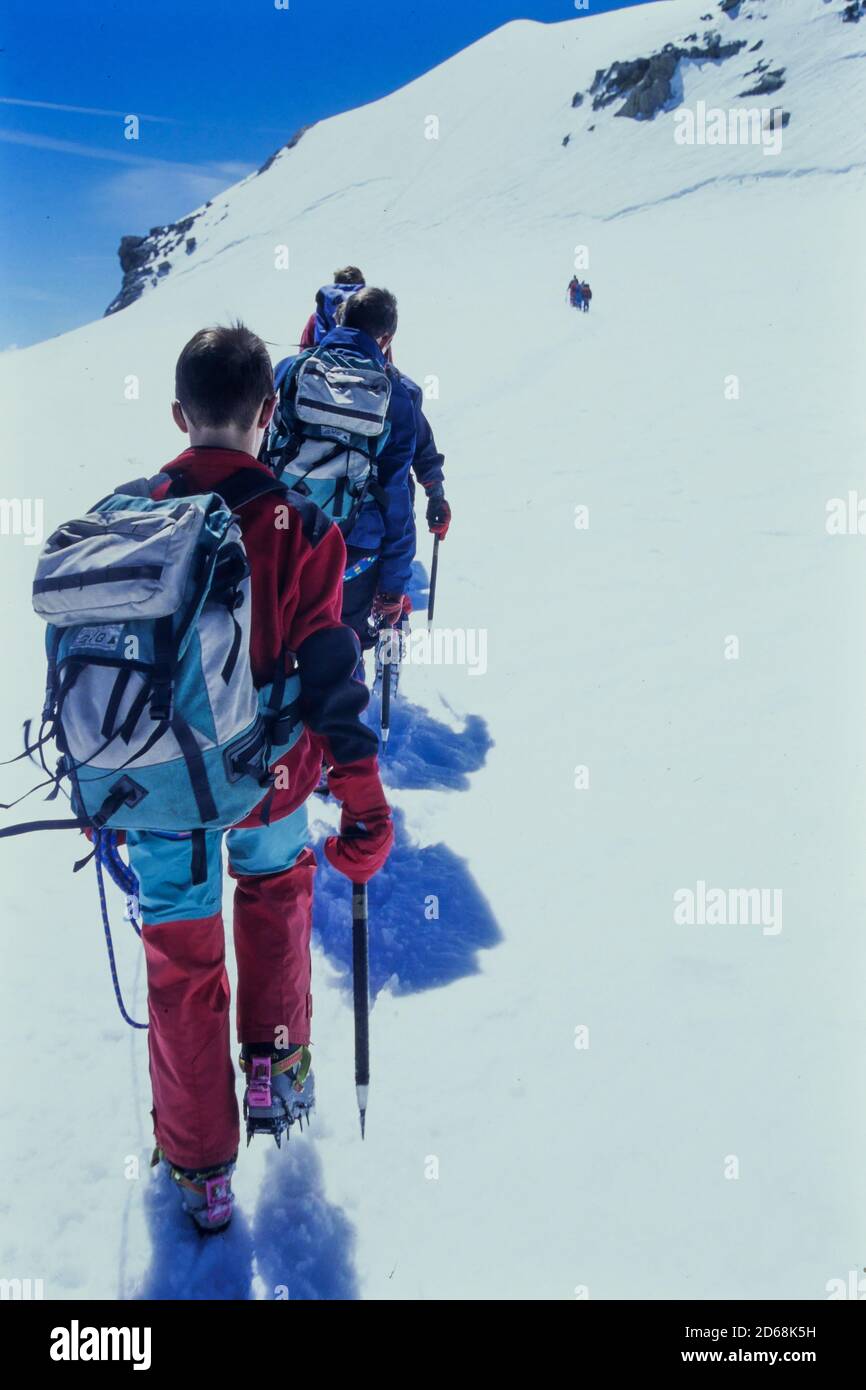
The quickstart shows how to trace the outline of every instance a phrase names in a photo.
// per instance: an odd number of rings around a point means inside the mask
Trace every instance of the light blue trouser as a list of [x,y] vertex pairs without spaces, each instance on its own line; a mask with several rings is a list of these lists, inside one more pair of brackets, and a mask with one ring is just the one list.
[[142,916],[148,924],[210,917],[220,910],[222,902],[222,837],[226,834],[230,867],[235,875],[256,876],[279,873],[292,866],[306,845],[308,833],[307,807],[304,803],[296,811],[266,826],[205,832],[205,847],[207,870],[205,881],[194,885],[191,880],[191,843],[189,834],[127,831],[127,841],[130,863],[139,880]]

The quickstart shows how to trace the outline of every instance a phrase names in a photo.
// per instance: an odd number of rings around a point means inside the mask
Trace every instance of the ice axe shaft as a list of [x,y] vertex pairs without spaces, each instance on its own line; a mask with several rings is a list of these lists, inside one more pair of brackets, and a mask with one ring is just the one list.
[[383,659],[382,668],[381,710],[380,717],[381,738],[383,746],[387,744],[390,732],[391,682],[391,670],[392,666],[390,650]]
[[437,535],[434,540],[433,554],[432,558],[427,613],[428,629],[432,626],[435,602],[438,567],[440,536]]
[[370,1073],[369,1068],[369,957],[367,884],[352,884],[352,940],[355,1052],[355,1080],[362,1139],[365,1137],[365,1124]]

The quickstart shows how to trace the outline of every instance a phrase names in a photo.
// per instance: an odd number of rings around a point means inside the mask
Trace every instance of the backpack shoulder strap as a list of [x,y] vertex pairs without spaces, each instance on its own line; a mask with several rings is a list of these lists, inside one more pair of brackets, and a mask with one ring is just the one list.
[[274,377],[276,394],[278,395],[282,392],[284,385],[296,372],[299,363],[314,353],[317,348],[305,348],[292,357],[288,357],[279,363]]
[[160,480],[165,478],[165,474],[159,473],[149,478],[141,477],[113,488],[113,495],[119,494],[140,497],[150,496]]
[[287,401],[291,403],[297,391],[297,381],[301,368],[310,358],[319,356],[319,346],[306,350],[295,357],[281,378],[277,389],[278,403],[277,410],[279,411],[281,404]]
[[[245,468],[241,468],[229,475],[219,484],[207,489],[219,496],[230,511],[235,512],[257,498],[272,492],[285,492],[285,486],[273,474],[265,474]],[[188,494],[187,481],[182,473],[163,472],[159,477],[171,479],[171,495],[181,497]]]
[[307,347],[301,352],[297,353],[297,357],[292,357],[292,362],[279,379],[278,395],[282,395],[287,388],[291,388],[292,382],[296,380],[297,376],[305,361],[309,361],[310,357],[316,357],[320,356],[321,343],[317,343],[317,347]]
[[272,493],[286,494],[286,485],[272,475],[268,476],[264,474],[246,469],[242,469],[226,478],[214,489],[232,512],[236,512],[241,508],[257,498]]
[[137,497],[146,497],[151,496],[154,489],[160,480],[165,478],[165,474],[157,474],[149,478],[141,477],[115,487],[112,492],[103,497],[88,510],[95,511],[105,503],[113,496],[122,495]]

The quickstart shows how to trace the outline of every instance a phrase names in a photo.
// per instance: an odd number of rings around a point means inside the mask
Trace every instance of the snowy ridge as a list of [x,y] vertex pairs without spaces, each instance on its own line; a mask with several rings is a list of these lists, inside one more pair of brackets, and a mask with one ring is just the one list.
[[[797,172],[797,165],[820,168],[835,146],[864,145],[854,116],[863,107],[857,66],[833,75],[834,102],[829,127],[827,110],[820,123],[809,120],[808,99],[814,83],[826,85],[828,64],[860,59],[855,26],[843,24],[839,5],[820,0],[813,6],[793,0],[751,0],[729,15],[716,5],[663,0],[655,5],[552,25],[516,20],[393,95],[351,114],[324,123],[278,153],[270,166],[227,191],[233,214],[248,206],[263,238],[323,210],[332,219],[342,199],[370,190],[360,209],[374,220],[377,242],[402,230],[400,207],[423,181],[427,216],[436,208],[431,231],[447,216],[483,221],[488,191],[494,197],[493,216],[500,218],[504,176],[516,191],[528,175],[535,193],[529,206],[521,201],[512,212],[530,226],[550,215],[575,215],[574,188],[580,186],[584,214],[610,216],[619,211],[607,201],[617,182],[590,177],[628,137],[617,128],[621,101],[596,112],[590,94],[594,77],[619,59],[628,60],[711,34],[745,46],[737,56],[718,63],[681,62],[676,108],[703,100],[718,107],[790,106],[801,127],[769,169],[760,149],[739,145],[716,151],[721,170],[759,175]],[[685,164],[671,138],[671,111],[632,135],[632,178],[648,177],[656,194],[670,181],[665,197],[679,191]],[[236,244],[236,220],[227,216],[228,202],[195,211],[196,250],[189,260],[183,247],[161,258],[178,275],[191,275]],[[757,65],[784,70],[784,87],[770,98],[741,98]],[[364,150],[364,180],[345,183],[345,170],[359,167],[345,157],[357,144]],[[442,111],[438,141],[422,141],[424,117]],[[578,110],[570,108],[574,93],[586,96]],[[460,144],[460,158],[438,156]],[[395,167],[414,171],[395,180]],[[345,130],[351,120],[352,140],[347,148]],[[491,97],[505,91],[507,103]],[[568,136],[567,156],[560,148]]]
[[[5,872],[2,1129],[6,1175],[0,1275],[45,1278],[47,1297],[214,1297],[519,1298],[815,1298],[864,1261],[862,967],[866,579],[862,537],[827,535],[826,502],[866,488],[861,408],[864,113],[862,34],[835,0],[745,0],[733,18],[705,0],[676,0],[555,25],[512,23],[381,102],[323,123],[196,218],[194,253],[179,247],[165,281],[121,313],[0,360],[11,491],[44,499],[46,532],[123,478],[155,470],[182,447],[168,412],[176,352],[195,328],[239,314],[282,354],[296,341],[317,285],[347,259],[400,296],[397,360],[418,381],[439,383],[428,409],[446,461],[455,522],[442,551],[437,621],[488,634],[488,672],[411,665],[404,673],[384,772],[399,819],[396,856],[373,886],[373,1073],[366,1145],[357,1140],[347,979],[348,894],[329,868],[319,870],[314,971],[318,1119],[286,1156],[254,1143],[238,1167],[239,1222],[225,1243],[202,1252],[150,1176],[146,1045],[115,1016],[92,880],[68,872],[78,847],[47,835],[0,846]],[[678,146],[674,109],[642,122],[591,109],[594,74],[708,30],[750,42],[735,58],[682,66],[682,107],[736,105],[758,58],[785,70],[785,87],[765,100],[791,113],[777,157],[754,145]],[[35,548],[4,537],[4,725],[10,757],[22,719],[41,706],[42,633],[28,606]],[[698,883],[783,889],[784,928],[674,924],[672,895]],[[145,1008],[140,947],[113,904],[122,981],[134,1016]],[[588,247],[593,312],[577,317],[564,303],[576,245]],[[20,1085],[31,1057],[55,1057],[42,1089]],[[27,789],[33,769],[4,769],[4,801]],[[422,604],[429,542],[421,530],[416,596]],[[334,813],[318,810],[317,841]]]

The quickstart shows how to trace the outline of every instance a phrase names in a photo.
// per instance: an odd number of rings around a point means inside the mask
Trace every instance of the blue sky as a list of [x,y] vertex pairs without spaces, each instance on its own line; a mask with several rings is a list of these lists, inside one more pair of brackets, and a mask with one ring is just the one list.
[[[571,0],[337,0],[277,0],[139,0],[5,0],[0,29],[0,171],[4,192],[0,209],[0,252],[5,290],[0,312],[0,348],[31,343],[98,317],[121,284],[116,251],[121,236],[176,219],[256,167],[302,125],[377,98],[392,91],[509,20],[521,17],[551,22],[583,16]],[[123,117],[130,112],[142,117],[139,142],[124,140]],[[590,14],[629,4],[635,0],[590,0]]]

